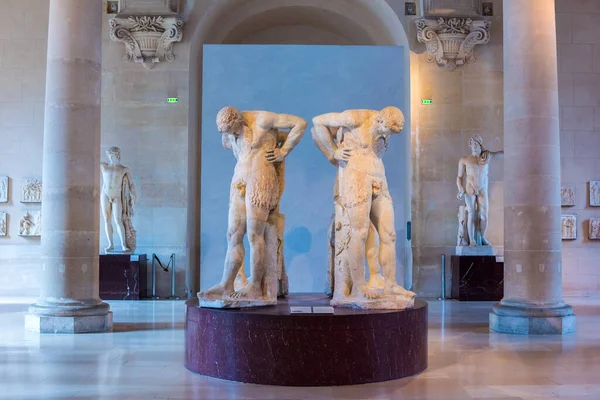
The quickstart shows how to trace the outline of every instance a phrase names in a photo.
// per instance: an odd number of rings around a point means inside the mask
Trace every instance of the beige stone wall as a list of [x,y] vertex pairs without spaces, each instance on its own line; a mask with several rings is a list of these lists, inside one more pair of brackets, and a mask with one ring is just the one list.
[[[413,283],[420,295],[438,296],[440,292],[440,255],[446,253],[448,264],[456,242],[456,216],[460,203],[456,198],[457,159],[468,153],[467,140],[473,134],[480,134],[490,150],[500,149],[503,143],[502,2],[496,0],[491,44],[475,48],[477,62],[450,73],[425,62],[424,45],[414,45],[411,58],[413,175],[412,208]],[[157,254],[165,261],[171,253],[176,253],[178,269],[177,295],[183,295],[185,290],[187,195],[189,67],[191,37],[200,19],[198,15],[186,15],[187,23],[183,42],[175,46],[176,60],[147,72],[141,65],[125,63],[123,45],[109,41],[106,15],[103,38],[102,149],[115,145],[121,147],[123,163],[132,169],[140,197],[134,221],[138,234],[138,253]],[[0,295],[38,295],[39,240],[18,238],[18,223],[23,206],[19,203],[20,178],[41,175],[44,88],[48,6],[47,0],[0,0],[0,15],[11,15],[0,26],[0,175],[11,176],[11,195],[9,204],[0,204],[0,210],[9,212],[9,237],[0,239]],[[587,241],[587,219],[600,215],[600,210],[588,207],[588,180],[600,179],[600,86],[600,6],[594,2],[582,0],[557,0],[557,20],[561,93],[563,183],[577,185],[577,207],[562,211],[578,213],[579,240],[564,243],[564,286],[566,295],[599,293],[600,285],[595,261],[600,255],[600,243]],[[497,246],[503,245],[503,162],[494,160],[490,170],[490,241]],[[292,35],[293,31],[279,29],[258,32],[252,41],[269,42],[268,35]],[[169,295],[170,277],[159,271],[159,295]],[[387,1],[399,15],[403,13],[403,1]],[[166,104],[166,97],[180,97],[177,105]],[[422,98],[432,98],[435,104],[426,106],[420,104]],[[185,12],[189,14],[195,2],[188,0]],[[407,28],[414,37],[415,31],[412,25]],[[411,19],[402,17],[403,22],[413,23]],[[102,248],[106,242],[102,231]]]
[[561,117],[561,160],[563,185],[576,185],[576,207],[563,208],[563,213],[576,214],[578,218],[577,226],[578,238],[574,241],[563,241],[563,287],[566,295],[600,295],[600,242],[588,240],[589,218],[600,217],[600,207],[589,207],[589,180],[600,180],[600,3],[593,1],[575,0],[571,1],[557,0],[557,33],[559,64],[559,78]]
[[[184,34],[184,41],[175,46],[174,51],[176,57],[173,62],[161,64],[148,71],[142,65],[123,61],[124,45],[110,40],[108,21],[112,16],[105,15],[103,29],[102,125],[101,158],[106,161],[105,151],[112,146],[121,147],[121,160],[132,172],[138,195],[133,221],[137,234],[137,246],[136,253],[147,254],[149,260],[154,252],[166,264],[171,254],[176,253],[176,292],[179,297],[185,295],[185,267],[188,263],[186,249],[188,134],[189,72],[189,35]],[[157,295],[170,296],[170,274],[164,273],[157,265]],[[103,220],[101,222],[101,250],[107,246]],[[179,103],[167,103],[168,97],[179,97]]]
[[21,197],[21,179],[25,177],[42,177],[42,155],[46,59],[49,5],[47,0],[21,0],[17,2],[8,0],[0,0],[0,15],[2,19],[0,26],[0,175],[10,177],[9,203],[0,203],[0,210],[8,213],[8,237],[0,237],[0,296],[8,296],[35,295],[39,294],[39,273],[40,261],[39,238],[24,238],[18,236],[20,218],[26,207],[36,211],[41,208],[39,204],[27,206],[20,203]]
[[[411,69],[413,120],[412,144],[413,172],[412,210],[413,288],[421,295],[435,297],[440,295],[441,281],[441,255],[446,254],[447,280],[447,296],[450,289],[450,255],[455,254],[458,208],[463,203],[457,199],[456,181],[459,158],[469,154],[468,139],[475,134],[482,136],[486,149],[499,150],[503,145],[503,106],[502,3],[496,0],[495,15],[492,19],[490,44],[475,47],[476,63],[460,67],[451,72],[427,62],[423,45],[416,45]],[[494,247],[503,248],[503,160],[493,160],[490,166],[489,186],[490,204],[488,238]],[[433,105],[421,105],[421,99],[433,99]]]

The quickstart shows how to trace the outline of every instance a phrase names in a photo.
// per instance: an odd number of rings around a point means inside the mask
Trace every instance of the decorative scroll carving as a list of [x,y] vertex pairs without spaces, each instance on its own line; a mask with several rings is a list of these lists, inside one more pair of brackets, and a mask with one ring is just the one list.
[[417,38],[419,42],[425,44],[428,52],[428,62],[436,61],[438,65],[443,67],[450,71],[454,70],[459,66],[468,63],[474,63],[476,59],[473,53],[474,47],[479,44],[485,44],[489,42],[490,38],[490,29],[491,25],[490,21],[482,20],[474,20],[470,18],[448,18],[440,17],[438,18],[422,18],[416,21],[417,27]]
[[125,61],[132,61],[138,63],[142,63],[146,69],[151,69],[157,64],[166,60],[170,62],[174,60],[173,47],[174,43],[182,41],[184,21],[174,17],[150,16],[131,16],[127,18],[113,18],[109,20],[110,30],[110,36],[113,41],[124,43],[126,50]]

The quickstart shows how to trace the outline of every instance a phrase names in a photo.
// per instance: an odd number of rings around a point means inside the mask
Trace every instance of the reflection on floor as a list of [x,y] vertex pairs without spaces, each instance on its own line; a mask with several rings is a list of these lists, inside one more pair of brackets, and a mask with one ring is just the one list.
[[235,383],[199,376],[189,372],[183,366],[183,332],[184,302],[161,301],[111,302],[116,327],[113,333],[84,335],[38,335],[23,331],[23,317],[29,301],[0,299],[0,399],[22,399],[211,399],[366,399],[447,400],[492,399],[497,400],[600,399],[600,299],[569,299],[578,316],[578,333],[562,337],[533,337],[489,333],[487,319],[492,303],[466,303],[430,301],[429,369],[419,376],[387,383],[348,387],[322,388],[293,388],[260,386]]

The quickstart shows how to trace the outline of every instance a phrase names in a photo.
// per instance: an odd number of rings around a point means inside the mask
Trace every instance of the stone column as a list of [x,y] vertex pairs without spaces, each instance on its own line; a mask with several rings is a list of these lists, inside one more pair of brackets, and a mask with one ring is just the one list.
[[77,333],[106,331],[112,328],[112,314],[99,297],[99,183],[100,131],[102,8],[102,0],[50,0],[46,85],[43,163],[42,230],[41,234],[42,258],[41,298],[30,309],[25,321],[28,329],[45,333]]
[[504,297],[490,315],[490,328],[498,332],[528,334],[561,334],[575,331],[575,318],[571,307],[562,300],[562,259],[560,184],[560,144],[557,69],[557,49],[554,0],[504,0],[504,103],[505,113],[504,138],[505,158],[504,181],[504,274]]

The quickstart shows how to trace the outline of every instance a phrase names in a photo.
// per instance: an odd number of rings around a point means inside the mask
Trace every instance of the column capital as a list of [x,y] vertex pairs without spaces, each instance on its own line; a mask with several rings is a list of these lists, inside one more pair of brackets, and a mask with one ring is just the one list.
[[491,22],[487,20],[461,17],[425,17],[416,20],[417,30],[417,40],[421,43],[425,43],[428,55],[427,61],[432,62],[436,61],[438,65],[452,71],[459,66],[476,61],[474,54],[474,46],[488,43],[491,37],[490,31],[491,27]]
[[126,18],[115,17],[109,20],[110,32],[109,30],[110,37],[113,41],[125,43],[126,55],[122,58],[126,61],[132,61],[136,63],[140,63],[147,69],[152,69],[155,65],[164,61],[172,62],[175,58],[173,51],[174,43],[181,41],[183,36],[183,29],[184,23],[182,19],[175,17],[169,17],[144,15],[142,16],[130,16]]

